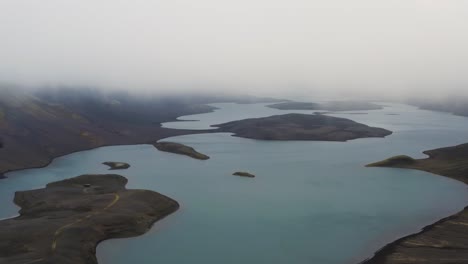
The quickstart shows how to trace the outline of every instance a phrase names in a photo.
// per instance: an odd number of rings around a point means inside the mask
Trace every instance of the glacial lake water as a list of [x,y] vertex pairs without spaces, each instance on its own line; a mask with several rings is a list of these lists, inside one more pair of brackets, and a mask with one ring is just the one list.
[[[381,110],[331,114],[391,130],[395,133],[386,138],[360,139],[347,142],[261,141],[233,137],[227,133],[180,136],[167,139],[189,145],[212,158],[206,161],[195,160],[187,157],[158,151],[151,145],[140,145],[105,147],[72,154],[56,159],[47,167],[8,173],[8,179],[0,181],[0,198],[4,201],[11,201],[15,191],[39,188],[49,182],[87,173],[109,173],[106,166],[100,164],[105,161],[123,161],[132,164],[128,170],[116,171],[129,179],[128,188],[151,189],[172,197],[181,204],[180,210],[159,222],[145,235],[133,238],[107,240],[98,246],[98,259],[101,264],[155,263],[168,264],[200,263],[207,264],[230,263],[256,264],[260,263],[329,264],[357,263],[370,256],[379,248],[399,237],[416,232],[426,225],[460,210],[468,204],[468,193],[465,185],[450,179],[415,170],[380,168],[364,168],[365,164],[399,154],[425,157],[420,151],[468,142],[468,118],[418,109],[410,106],[391,104]],[[219,109],[211,113],[181,117],[181,119],[198,121],[164,123],[165,127],[205,129],[214,124],[246,118],[293,112],[311,113],[311,111],[283,111],[267,108],[262,104],[215,104]],[[18,209],[12,202],[5,202],[0,209],[0,218],[13,217]],[[234,171],[248,171],[258,175],[254,179],[231,176]]]

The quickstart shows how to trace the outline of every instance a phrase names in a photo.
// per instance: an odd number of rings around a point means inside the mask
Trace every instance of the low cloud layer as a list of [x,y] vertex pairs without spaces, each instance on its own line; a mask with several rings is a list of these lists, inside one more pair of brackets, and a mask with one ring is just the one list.
[[83,85],[142,91],[174,91],[197,90],[236,91],[263,94],[293,93],[297,94],[324,93],[382,95],[413,95],[421,93],[429,95],[468,93],[468,0],[397,0],[387,1],[365,0],[243,0],[233,1],[211,0],[92,0],[1,0],[0,5],[0,81],[32,86],[57,85]]

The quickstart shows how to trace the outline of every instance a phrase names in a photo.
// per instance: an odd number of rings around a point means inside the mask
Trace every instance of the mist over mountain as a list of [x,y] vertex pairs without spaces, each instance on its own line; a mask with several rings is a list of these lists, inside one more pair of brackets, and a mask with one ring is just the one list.
[[158,1],[130,0],[118,1],[6,0],[0,2],[0,32],[2,39],[0,50],[0,81],[32,87],[51,86],[86,86],[106,89],[136,91],[140,93],[163,92],[239,92],[268,96],[321,94],[335,96],[383,96],[395,98],[418,96],[435,97],[447,94],[467,94],[468,42],[468,1],[405,0],[385,1],[363,0],[352,1],[342,0],[318,1],[292,0],[243,0],[232,2],[210,0],[192,1]]
[[418,98],[413,98],[407,101],[409,104],[417,106],[423,109],[452,113],[452,114],[464,116],[468,116],[468,97],[464,96],[450,96],[452,97],[430,98],[424,98],[426,97]]
[[[468,1],[401,0],[382,2],[367,0],[348,1],[260,0],[227,2],[210,0],[192,1],[117,1],[8,0],[0,2],[0,33],[2,37],[0,53],[0,146],[5,154],[6,170],[24,166],[12,164],[12,157],[25,155],[41,164],[53,157],[70,151],[75,143],[82,149],[125,142],[136,143],[154,139],[151,135],[166,135],[160,124],[186,114],[210,111],[206,103],[231,101],[242,102],[273,100],[254,98],[248,95],[278,98],[290,98],[308,102],[316,98],[390,100],[405,101],[423,108],[467,115],[468,95],[468,18],[464,11],[468,9]],[[9,152],[13,145],[15,155]]]
[[[0,0],[0,197],[4,203],[0,209],[0,263],[120,264],[137,263],[265,263],[274,264],[293,263],[464,264],[468,258],[468,214],[466,185],[435,179],[437,174],[468,184],[468,143],[468,121],[468,0],[196,0]],[[182,207],[182,212],[141,239],[122,239],[149,231],[154,222]],[[412,233],[381,248],[388,241]],[[424,225],[452,214],[428,227]],[[64,180],[82,173],[88,174]]]
[[161,127],[161,123],[175,120],[180,116],[192,114],[211,112],[216,108],[205,104],[219,102],[235,102],[239,103],[262,102],[276,102],[272,99],[243,96],[209,95],[200,94],[170,95],[153,95],[143,96],[123,91],[105,91],[83,87],[29,90],[20,89],[16,87],[4,87],[0,91],[0,176],[5,172],[21,168],[37,167],[46,165],[52,158],[73,152],[108,145],[133,144],[151,143],[164,137],[194,133],[200,133],[204,131],[181,130],[169,129]]

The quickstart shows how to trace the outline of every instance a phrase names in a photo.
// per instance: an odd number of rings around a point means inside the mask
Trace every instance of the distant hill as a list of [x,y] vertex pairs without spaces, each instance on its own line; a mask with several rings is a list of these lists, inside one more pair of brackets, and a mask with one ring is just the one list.
[[407,102],[410,104],[416,106],[422,109],[429,110],[445,112],[452,113],[456,115],[464,116],[468,116],[468,97],[459,96],[461,97],[455,97],[435,99],[428,100],[418,99],[412,99]]
[[357,111],[376,110],[383,109],[383,106],[376,104],[368,102],[362,101],[332,101],[323,103],[305,102],[283,102],[275,104],[268,105],[268,107],[277,109],[282,110],[312,110],[335,111]]
[[[191,96],[137,96],[126,93],[106,93],[90,89],[64,89],[42,90],[34,93],[13,89],[0,89],[0,174],[13,170],[47,165],[53,158],[73,152],[108,145],[150,143],[165,137],[193,133],[198,133],[202,131],[178,130],[162,128],[160,123],[174,120],[179,116],[213,111],[214,108],[203,104],[209,103],[233,101],[241,103],[255,102],[256,98],[250,97],[239,97],[231,98],[227,97]],[[268,101],[268,99],[260,98],[259,101]]]

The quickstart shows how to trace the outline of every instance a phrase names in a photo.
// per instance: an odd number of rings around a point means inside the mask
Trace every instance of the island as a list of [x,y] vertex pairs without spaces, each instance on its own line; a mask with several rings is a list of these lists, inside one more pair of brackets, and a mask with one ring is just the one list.
[[284,115],[277,115],[268,117],[247,119],[220,124],[213,126],[219,128],[218,132],[227,132],[234,133],[234,136],[253,139],[268,140],[305,140],[328,141],[344,141],[361,138],[378,137],[384,137],[393,133],[391,131],[381,128],[371,127],[348,119],[316,114],[312,115],[304,114],[286,114]]
[[110,167],[109,170],[115,170],[126,169],[130,167],[131,166],[127,163],[123,162],[103,162],[102,164],[106,165]]
[[173,153],[188,156],[194,158],[194,159],[205,160],[209,159],[209,156],[206,155],[198,152],[193,148],[185,145],[183,144],[171,142],[156,142],[158,143],[153,144],[157,149],[161,151]]
[[313,110],[336,111],[357,111],[376,110],[383,109],[383,106],[368,102],[362,101],[331,101],[323,103],[305,102],[284,102],[275,104],[267,105],[267,107],[273,108],[281,110]]
[[[466,207],[461,212],[443,219],[431,225],[425,227],[421,232],[404,237],[384,247],[380,250],[371,258],[361,263],[363,264],[411,264],[422,263],[429,264],[452,263],[468,263],[468,232],[465,231],[468,224],[468,207]],[[386,167],[415,169],[429,172],[454,179],[462,182],[468,185],[468,144],[463,144],[457,146],[424,151],[429,157],[424,159],[416,159],[406,156],[397,156],[378,162],[367,165],[369,167]]]
[[253,178],[256,176],[252,174],[247,172],[236,172],[231,175],[238,176],[252,178]]
[[14,202],[21,207],[20,215],[14,218],[0,221],[0,253],[2,263],[17,264],[33,263],[42,264],[50,263],[79,264],[85,263],[96,264],[96,247],[99,242],[107,239],[128,237],[140,235],[148,231],[154,222],[170,214],[179,208],[179,203],[161,194],[147,190],[127,190],[125,186],[128,180],[121,175],[107,174],[105,175],[84,175],[61,181],[50,183],[43,189],[16,192]]

